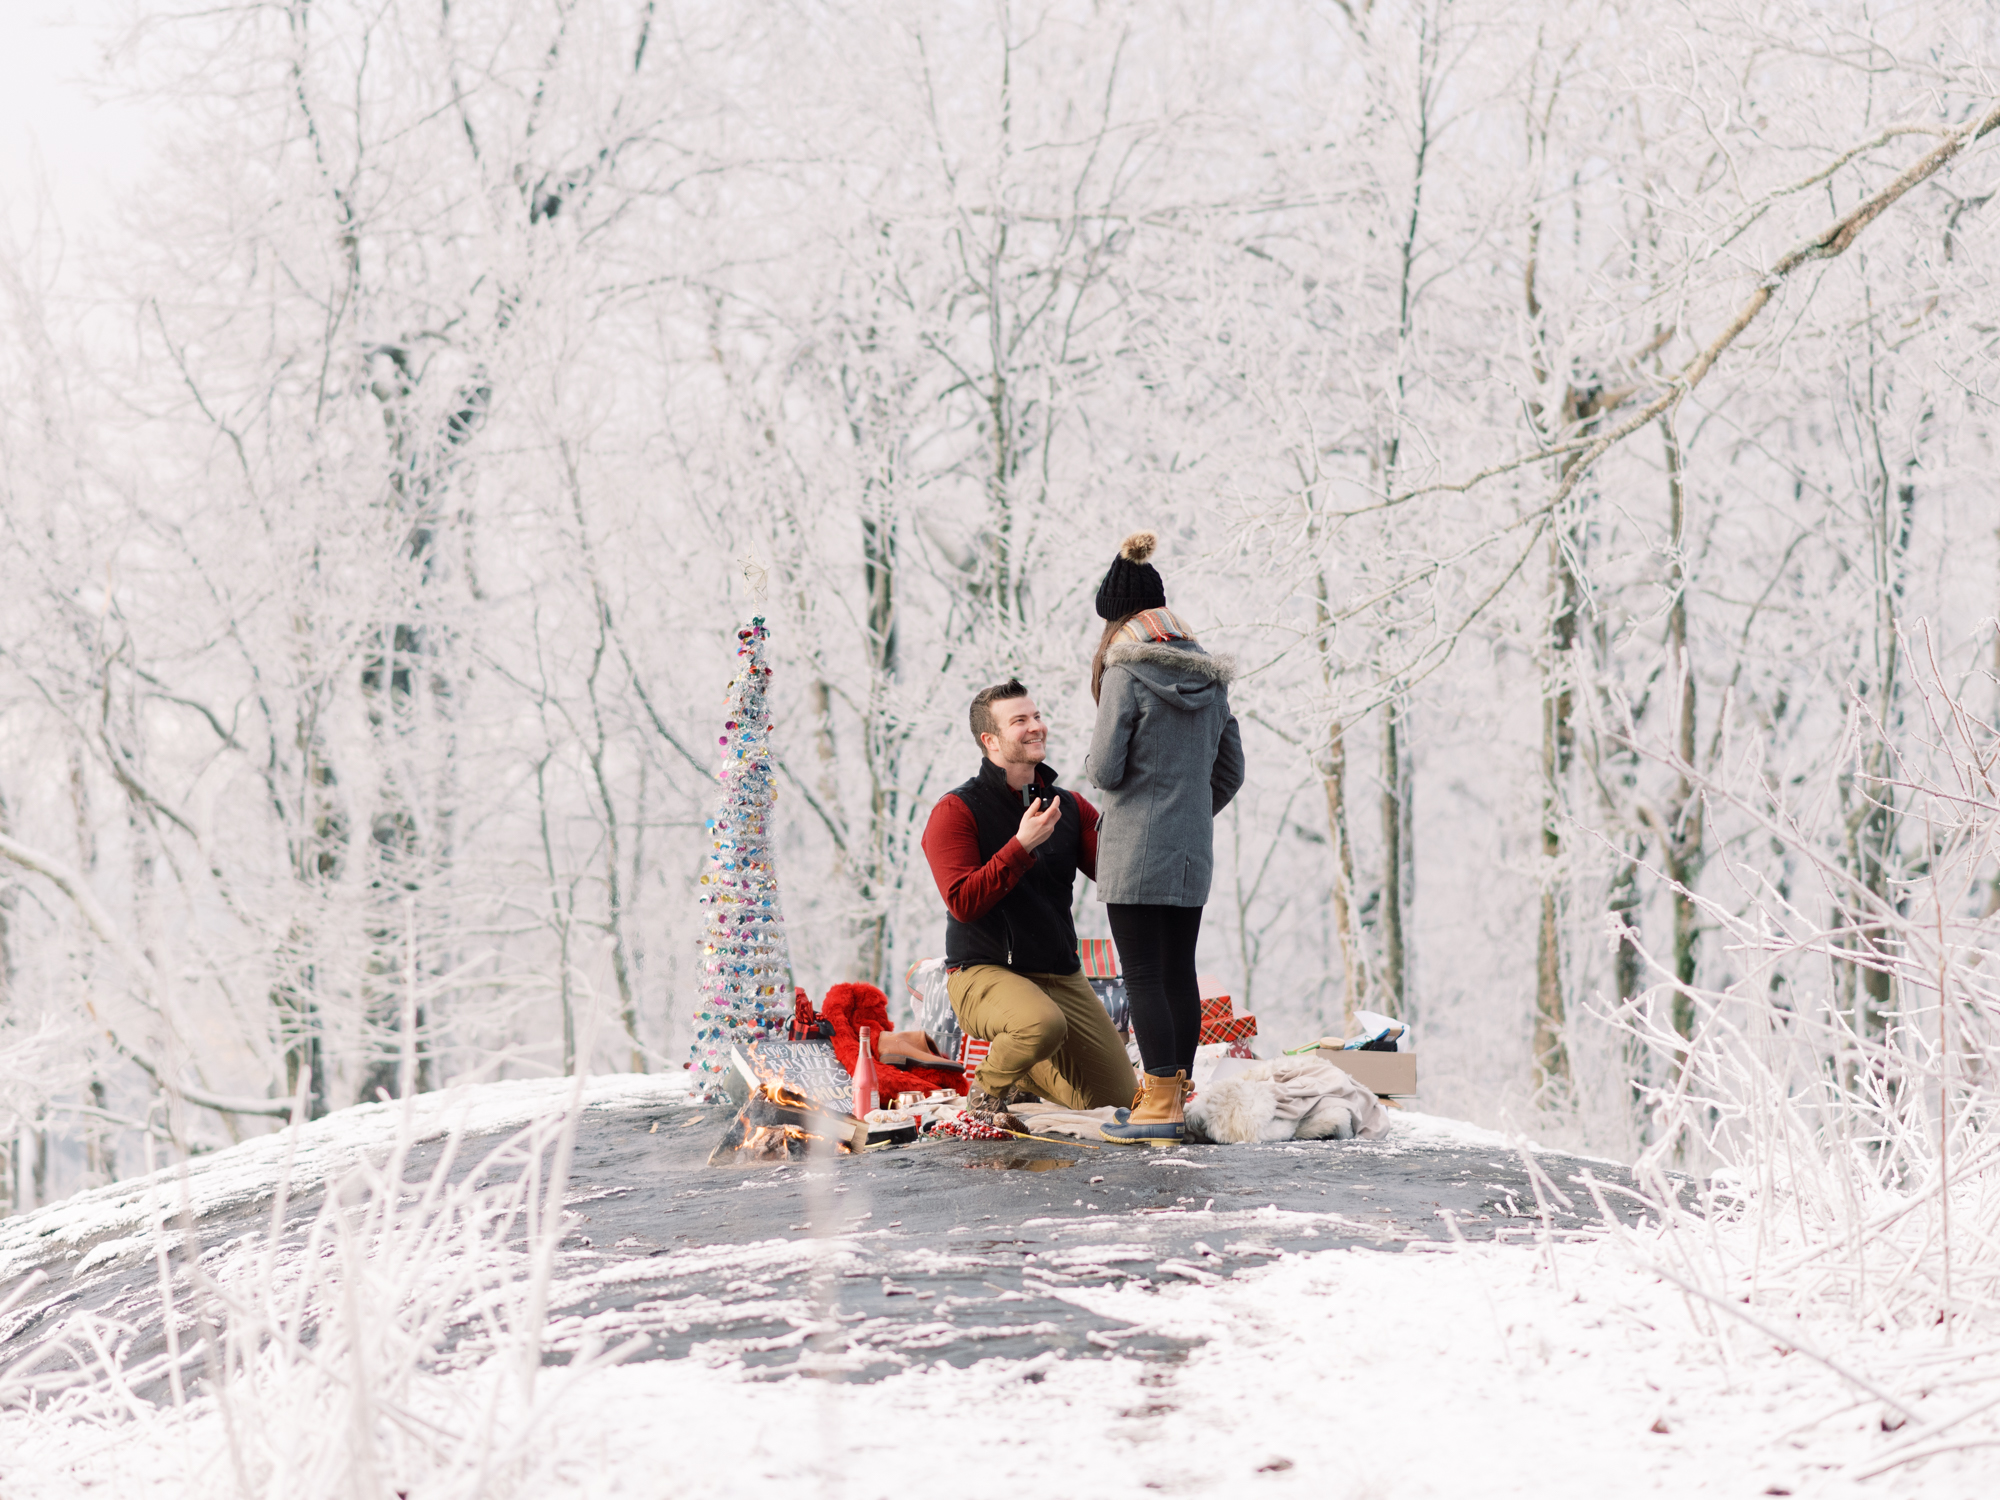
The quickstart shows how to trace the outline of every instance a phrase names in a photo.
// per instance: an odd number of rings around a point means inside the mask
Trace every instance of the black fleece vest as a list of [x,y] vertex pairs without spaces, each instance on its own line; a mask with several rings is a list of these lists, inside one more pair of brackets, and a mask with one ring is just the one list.
[[[1080,969],[1072,912],[1073,888],[1081,845],[1082,819],[1074,795],[1055,787],[1055,774],[1044,766],[1037,768],[1036,796],[1057,796],[1062,813],[1049,838],[1029,853],[1034,864],[1012,890],[976,921],[965,924],[947,914],[946,961],[953,968],[976,964],[996,964],[1024,973],[1070,974]],[[1008,786],[1005,771],[987,760],[976,775],[950,793],[967,805],[977,822],[979,859],[989,862],[1018,832],[1025,806],[1020,793]]]

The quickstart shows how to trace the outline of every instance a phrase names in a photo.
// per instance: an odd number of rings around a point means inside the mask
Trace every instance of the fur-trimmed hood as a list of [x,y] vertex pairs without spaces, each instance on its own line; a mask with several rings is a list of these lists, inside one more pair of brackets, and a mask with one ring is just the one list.
[[1159,698],[1187,710],[1200,710],[1225,690],[1236,674],[1234,657],[1211,655],[1191,640],[1168,641],[1121,642],[1111,647],[1105,654],[1105,668],[1122,667]]
[[1191,672],[1227,686],[1235,678],[1236,664],[1234,657],[1211,655],[1192,641],[1122,642],[1110,647],[1105,656],[1106,666],[1145,662]]

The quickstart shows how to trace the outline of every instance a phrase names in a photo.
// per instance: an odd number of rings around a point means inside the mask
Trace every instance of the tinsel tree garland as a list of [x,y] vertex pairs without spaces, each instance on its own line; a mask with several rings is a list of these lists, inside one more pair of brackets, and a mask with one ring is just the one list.
[[770,819],[774,790],[767,697],[770,669],[763,658],[767,634],[761,615],[739,632],[738,671],[729,686],[721,735],[721,804],[708,826],[712,841],[708,872],[700,877],[700,901],[707,909],[702,956],[702,976],[689,1069],[694,1072],[697,1094],[716,1099],[732,1046],[782,1036],[792,1010],[793,986],[771,847]]

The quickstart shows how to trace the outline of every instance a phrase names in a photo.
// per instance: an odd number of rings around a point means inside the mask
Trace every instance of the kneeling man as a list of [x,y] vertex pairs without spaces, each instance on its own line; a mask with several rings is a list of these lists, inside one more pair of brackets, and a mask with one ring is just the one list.
[[946,961],[950,1002],[965,1034],[992,1043],[967,1099],[969,1113],[1012,1130],[1024,1127],[1006,1112],[1023,1090],[1074,1110],[1131,1105],[1137,1081],[1127,1053],[1081,968],[1071,912],[1075,872],[1095,878],[1099,813],[1079,795],[1059,787],[1045,763],[1046,726],[1025,686],[1014,680],[981,691],[971,703],[971,729],[985,757],[976,775],[938,801],[921,842],[948,910]]

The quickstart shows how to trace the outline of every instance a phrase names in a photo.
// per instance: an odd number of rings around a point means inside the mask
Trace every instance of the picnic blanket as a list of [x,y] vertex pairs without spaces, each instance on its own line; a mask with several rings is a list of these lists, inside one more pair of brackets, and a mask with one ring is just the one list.
[[1011,1104],[1010,1109],[1035,1135],[1065,1136],[1093,1143],[1102,1143],[1099,1126],[1116,1122],[1117,1111],[1113,1106],[1090,1110],[1072,1110],[1047,1101]]

